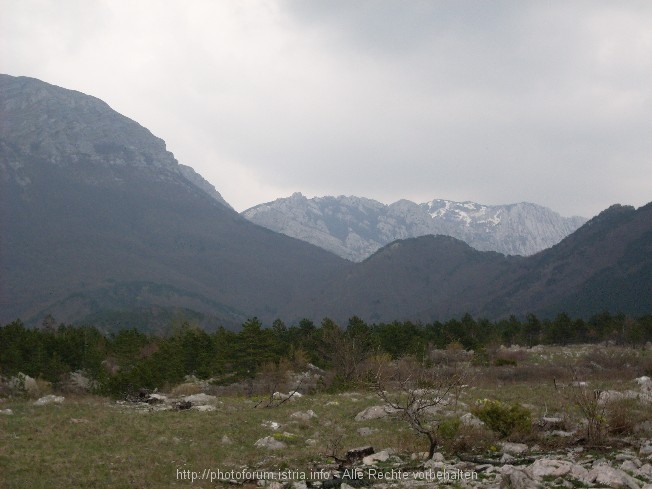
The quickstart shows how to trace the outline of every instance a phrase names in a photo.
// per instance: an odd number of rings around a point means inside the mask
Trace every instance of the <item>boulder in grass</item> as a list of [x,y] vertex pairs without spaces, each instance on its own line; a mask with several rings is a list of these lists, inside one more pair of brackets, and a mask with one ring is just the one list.
[[200,405],[213,405],[218,403],[217,397],[203,393],[199,393],[197,394],[189,395],[183,397],[183,400],[190,402],[195,406]]
[[640,487],[636,480],[625,472],[605,464],[594,467],[588,474],[588,481],[597,484],[614,488],[618,488],[639,489]]
[[204,404],[200,405],[196,405],[192,406],[192,409],[201,412],[209,412],[216,411],[217,408],[213,405],[209,404]]
[[358,413],[355,417],[355,421],[363,421],[375,419],[383,418],[397,411],[389,406],[377,405],[375,406],[371,406]]
[[317,417],[313,410],[309,410],[304,412],[300,411],[294,413],[289,416],[292,418],[297,419],[303,421],[308,421],[313,418]]
[[20,393],[25,393],[28,395],[36,397],[38,395],[39,389],[38,385],[35,379],[21,372],[20,371],[17,375],[9,379],[7,383],[7,387],[13,392]]
[[505,442],[501,442],[500,446],[503,452],[512,455],[517,456],[525,454],[528,450],[528,445],[521,443]]
[[388,460],[391,454],[386,450],[384,450],[379,452],[363,457],[362,462],[365,465],[373,465],[379,462],[383,462]]
[[263,448],[272,450],[276,450],[285,448],[286,444],[281,441],[277,440],[271,436],[267,436],[256,441],[254,445],[259,448]]
[[36,406],[41,406],[49,404],[59,404],[63,403],[65,399],[63,396],[48,395],[38,399],[38,400],[34,402],[35,407]]

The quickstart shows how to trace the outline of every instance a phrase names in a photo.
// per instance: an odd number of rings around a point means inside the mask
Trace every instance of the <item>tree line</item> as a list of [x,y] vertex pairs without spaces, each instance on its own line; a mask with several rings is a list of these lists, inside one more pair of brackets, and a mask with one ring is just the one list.
[[358,317],[352,317],[344,327],[325,317],[319,325],[306,318],[289,326],[279,319],[266,327],[258,318],[247,319],[238,332],[220,328],[210,333],[188,323],[180,323],[165,335],[156,335],[131,328],[106,334],[93,326],[57,325],[50,316],[39,328],[27,328],[19,319],[0,328],[0,375],[7,377],[22,373],[57,384],[70,372],[81,371],[96,382],[98,393],[117,396],[138,388],[161,388],[179,383],[188,375],[228,383],[254,377],[263,367],[281,363],[309,363],[334,373],[343,383],[356,379],[363,361],[373,355],[384,355],[393,359],[409,356],[427,361],[428,353],[434,349],[456,348],[480,352],[492,345],[519,345],[591,343],[604,342],[639,347],[652,340],[652,315],[634,318],[605,312],[587,319],[573,319],[563,312],[552,319],[540,319],[531,314],[522,319],[514,317],[494,321],[474,318],[468,314],[459,319],[426,323],[403,321],[370,325]]

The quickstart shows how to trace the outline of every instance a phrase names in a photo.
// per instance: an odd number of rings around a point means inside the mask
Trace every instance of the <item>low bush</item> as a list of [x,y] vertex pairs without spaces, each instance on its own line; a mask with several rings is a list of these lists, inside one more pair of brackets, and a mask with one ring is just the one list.
[[516,434],[528,434],[531,430],[531,414],[529,410],[519,404],[507,404],[496,400],[484,399],[477,402],[476,406],[472,409],[472,413],[481,420],[492,430],[504,438]]
[[438,427],[437,434],[438,442],[444,451],[450,454],[469,453],[482,453],[495,442],[495,435],[489,430],[483,427],[478,427],[464,424],[458,417],[448,417],[441,420]]
[[496,366],[515,366],[517,365],[517,361],[511,358],[509,358],[499,357],[495,359],[494,364]]

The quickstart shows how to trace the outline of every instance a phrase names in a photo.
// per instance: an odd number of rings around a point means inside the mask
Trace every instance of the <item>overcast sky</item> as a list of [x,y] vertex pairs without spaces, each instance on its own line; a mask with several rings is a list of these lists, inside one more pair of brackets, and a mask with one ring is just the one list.
[[177,159],[205,176],[237,211],[300,191],[306,196],[357,195],[389,203],[404,198],[420,203],[438,198],[494,204],[528,201],[545,205],[564,215],[592,216],[615,202],[640,206],[652,200],[652,1],[542,1],[296,0],[0,0],[0,71],[13,75],[26,75],[99,97],[164,140]]

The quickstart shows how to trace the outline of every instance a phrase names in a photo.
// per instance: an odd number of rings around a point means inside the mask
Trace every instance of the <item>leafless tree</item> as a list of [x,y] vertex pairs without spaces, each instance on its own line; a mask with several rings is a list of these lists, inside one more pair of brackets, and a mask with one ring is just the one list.
[[385,364],[378,366],[373,387],[379,398],[384,402],[386,411],[396,417],[406,422],[417,433],[426,437],[429,441],[428,460],[433,457],[438,444],[437,432],[441,415],[438,408],[456,403],[459,388],[463,383],[464,371],[457,371],[452,373],[448,370],[423,368],[413,359],[404,359],[391,365]]

